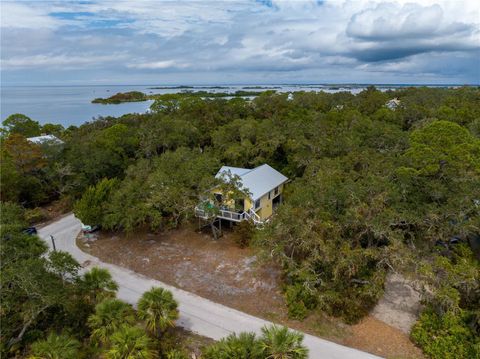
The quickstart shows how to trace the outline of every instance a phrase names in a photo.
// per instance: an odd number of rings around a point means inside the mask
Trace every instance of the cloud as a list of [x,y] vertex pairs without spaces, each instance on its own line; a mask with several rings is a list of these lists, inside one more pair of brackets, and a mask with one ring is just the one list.
[[[170,81],[186,83],[264,81],[287,82],[363,81],[381,78],[409,82],[416,78],[438,77],[439,81],[480,82],[478,59],[480,43],[480,16],[478,6],[472,1],[423,0],[421,4],[408,1],[335,0],[319,1],[312,0],[166,1],[139,0],[133,1],[2,1],[2,81],[16,82],[24,79],[44,81],[46,69],[56,70],[62,82],[93,81],[103,77],[117,82]],[[429,58],[439,63],[429,69]]]
[[102,56],[90,55],[86,54],[82,56],[71,56],[64,54],[44,54],[24,57],[15,57],[7,59],[2,59],[2,68],[6,69],[10,69],[43,68],[41,69],[50,68],[62,68],[65,70],[75,68],[95,66],[96,64],[116,61],[126,57],[121,54],[114,54]]
[[403,5],[394,3],[382,3],[354,14],[347,25],[346,32],[347,36],[353,40],[350,47],[350,54],[360,61],[371,62],[394,60],[408,57],[413,55],[430,52],[447,52],[474,51],[480,48],[478,36],[478,24],[468,23],[463,23],[452,17],[448,18],[442,7],[438,4],[423,6],[418,4],[408,3]]
[[164,60],[162,61],[148,62],[138,63],[128,64],[127,66],[128,68],[145,69],[161,69],[176,68],[180,69],[181,68],[186,68],[190,66],[188,64],[178,63],[176,61],[172,60]]
[[443,18],[443,9],[437,4],[429,6],[422,6],[418,4],[407,4],[402,6],[392,3],[386,3],[360,12],[353,15],[346,29],[347,35],[353,37],[365,40],[372,40],[376,41],[389,40],[401,41],[406,38],[429,37],[434,36],[439,29]]
[[44,28],[53,29],[60,26],[60,22],[56,19],[48,15],[48,11],[45,7],[32,6],[32,3],[23,3],[8,1],[2,1],[0,5],[1,7],[0,23],[2,28],[16,28],[39,29]]

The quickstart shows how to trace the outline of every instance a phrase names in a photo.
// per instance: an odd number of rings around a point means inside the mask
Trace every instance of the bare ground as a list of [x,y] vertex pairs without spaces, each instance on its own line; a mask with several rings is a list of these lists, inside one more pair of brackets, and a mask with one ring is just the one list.
[[411,343],[407,335],[400,330],[370,316],[357,325],[349,326],[319,312],[311,315],[302,322],[288,319],[285,303],[280,286],[281,270],[275,264],[257,260],[254,250],[249,248],[241,249],[235,244],[233,234],[228,232],[216,242],[209,234],[196,232],[194,228],[183,228],[159,234],[143,232],[128,236],[116,233],[98,233],[98,240],[92,241],[78,240],[81,248],[105,261],[126,267],[138,272],[220,303],[254,315],[323,337],[330,340],[390,358],[422,358],[421,351]]
[[418,316],[421,309],[420,301],[421,297],[420,293],[415,288],[412,282],[406,279],[399,274],[390,273],[387,277],[385,285],[385,291],[384,295],[380,300],[372,312],[374,317],[390,325],[399,329],[403,332],[407,334],[409,333]]

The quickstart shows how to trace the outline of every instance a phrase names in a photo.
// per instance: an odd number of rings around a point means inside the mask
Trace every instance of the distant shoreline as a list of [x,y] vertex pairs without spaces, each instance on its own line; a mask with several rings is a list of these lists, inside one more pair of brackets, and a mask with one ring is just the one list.
[[47,87],[49,88],[56,87],[60,88],[71,87],[146,87],[150,89],[173,89],[190,88],[219,89],[231,87],[237,87],[241,86],[246,87],[280,87],[284,86],[299,87],[327,87],[331,86],[352,87],[364,87],[368,86],[383,87],[478,87],[480,84],[463,84],[459,83],[445,84],[433,84],[429,83],[421,84],[407,84],[385,83],[303,83],[268,83],[260,84],[238,83],[240,84],[233,83],[231,84],[200,84],[196,85],[174,84],[170,85],[150,84],[80,84],[62,85],[40,84],[22,84],[18,85],[6,84],[1,85],[2,88],[23,87]]

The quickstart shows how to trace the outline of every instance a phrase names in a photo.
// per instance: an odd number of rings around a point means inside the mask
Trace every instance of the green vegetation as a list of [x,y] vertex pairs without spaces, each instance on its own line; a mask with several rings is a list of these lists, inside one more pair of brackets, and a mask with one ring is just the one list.
[[53,332],[48,335],[46,339],[42,339],[35,342],[31,345],[32,358],[59,359],[77,359],[79,355],[79,350],[81,346],[79,341],[65,334],[58,335]]
[[41,135],[42,128],[39,123],[22,114],[17,114],[11,115],[2,122],[5,131],[12,134],[14,133],[19,134],[25,137],[32,137]]
[[[115,297],[118,287],[107,270],[94,268],[80,276],[78,272],[80,266],[67,252],[47,252],[45,243],[35,236],[24,234],[21,230],[26,224],[21,206],[2,201],[1,234],[1,297],[2,309],[0,313],[2,325],[0,355],[4,357],[25,357],[36,359],[111,358],[115,359],[148,358],[164,358],[183,359],[189,357],[174,329],[178,314],[178,305],[171,292],[162,288],[154,288],[144,293],[137,304],[138,310]],[[303,337],[284,328],[264,328],[264,336],[260,341],[253,339],[262,354],[295,358],[305,358],[297,354],[307,352],[302,343]],[[220,345],[215,344],[210,348],[202,348],[213,359],[226,358],[219,349]],[[251,334],[240,334],[241,338]]]
[[129,91],[131,92],[119,93],[118,93],[108,98],[96,98],[91,102],[93,103],[108,104],[118,104],[126,102],[138,102],[145,101],[149,98],[144,93],[137,91]]
[[[175,87],[172,89],[185,89],[181,92],[172,94],[156,94],[148,95],[138,91],[134,91],[122,93],[118,93],[108,98],[95,98],[91,103],[108,104],[118,104],[126,102],[137,102],[146,101],[150,99],[155,100],[160,100],[174,98],[179,99],[199,97],[200,98],[220,98],[243,97],[254,97],[259,95],[260,91],[252,91],[238,90],[232,93],[226,92],[214,92],[202,90],[195,91],[191,90],[194,87]],[[221,89],[221,87],[208,87],[205,89]],[[156,87],[152,89],[166,89],[162,87]]]
[[[285,200],[270,223],[252,236],[253,245],[280,264],[284,271],[285,297],[291,317],[304,318],[313,310],[320,310],[353,324],[369,312],[381,296],[387,271],[395,270],[423,285],[426,309],[412,332],[412,337],[430,357],[442,358],[454,353],[460,358],[474,357],[479,353],[480,277],[478,253],[474,254],[469,244],[480,232],[480,89],[472,87],[452,89],[430,88],[405,88],[383,92],[371,87],[359,94],[296,92],[290,100],[287,94],[264,91],[250,101],[239,96],[232,98],[212,98],[191,93],[156,95],[150,113],[98,119],[77,128],[51,129],[66,143],[59,151],[46,154],[46,149],[27,142],[25,137],[34,126],[18,114],[5,129],[1,148],[2,200],[18,203],[30,209],[64,197],[78,200],[74,210],[87,224],[98,224],[107,229],[133,231],[140,227],[155,230],[178,227],[190,220],[201,196],[215,183],[214,175],[221,165],[251,167],[267,163],[292,179],[285,192]],[[396,110],[389,110],[384,103],[396,97],[401,103]],[[25,315],[10,315],[7,322],[35,316],[35,311]],[[84,300],[92,312],[97,303],[93,294]],[[10,204],[4,204],[5,213],[15,213]],[[18,270],[26,276],[35,274],[25,271],[27,264]],[[41,300],[31,308],[43,308]],[[59,283],[58,296],[65,291]]]
[[174,327],[175,323],[179,315],[176,302],[173,297],[172,293],[161,288],[153,288],[149,291],[144,293],[138,303],[138,314],[141,319],[145,321],[147,329],[155,336],[159,336],[170,327]]
[[233,334],[208,348],[204,356],[205,359],[236,358],[241,359],[245,358],[252,359],[277,358],[300,359],[304,359],[308,358],[308,350],[302,344],[303,338],[303,334],[296,332],[289,331],[286,327],[278,327],[274,325],[262,328],[262,336],[257,338],[255,333],[242,333],[238,335]]

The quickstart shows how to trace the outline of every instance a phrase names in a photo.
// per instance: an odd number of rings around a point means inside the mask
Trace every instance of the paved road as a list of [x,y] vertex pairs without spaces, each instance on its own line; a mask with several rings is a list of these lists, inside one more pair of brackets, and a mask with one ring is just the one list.
[[[249,331],[259,333],[262,327],[272,323],[214,302],[196,295],[144,276],[122,267],[102,262],[97,258],[82,251],[76,246],[76,238],[81,228],[80,221],[73,216],[69,215],[39,230],[39,235],[51,246],[50,234],[54,236],[57,250],[68,251],[79,263],[91,262],[86,267],[98,266],[108,269],[119,286],[118,297],[127,302],[135,304],[141,295],[153,286],[160,286],[170,290],[179,303],[180,317],[178,324],[191,331],[217,340],[228,335],[233,332]],[[305,335],[304,342],[310,350],[310,358],[327,359],[356,359],[379,358],[373,355],[318,338],[310,335]]]

